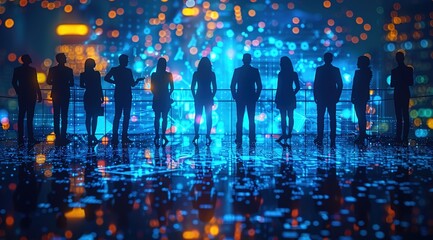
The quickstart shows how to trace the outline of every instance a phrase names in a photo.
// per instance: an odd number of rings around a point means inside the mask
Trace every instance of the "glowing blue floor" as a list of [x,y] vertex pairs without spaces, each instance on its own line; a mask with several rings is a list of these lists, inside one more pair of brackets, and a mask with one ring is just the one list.
[[0,239],[59,239],[63,238],[80,239],[282,239],[317,239],[346,237],[345,239],[426,239],[433,237],[433,149],[424,145],[404,147],[371,142],[364,149],[353,145],[353,139],[348,137],[338,137],[336,151],[329,149],[327,141],[321,150],[312,144],[313,137],[294,136],[291,147],[283,147],[264,135],[255,147],[245,145],[237,149],[231,136],[217,137],[208,149],[205,145],[203,136],[197,148],[190,144],[191,136],[175,137],[166,147],[154,148],[151,137],[131,136],[135,142],[126,147],[120,146],[114,149],[108,145],[100,144],[89,150],[83,137],[79,137],[67,147],[58,148],[46,143],[39,144],[32,148],[15,149],[16,142],[9,140],[1,142],[0,179]]

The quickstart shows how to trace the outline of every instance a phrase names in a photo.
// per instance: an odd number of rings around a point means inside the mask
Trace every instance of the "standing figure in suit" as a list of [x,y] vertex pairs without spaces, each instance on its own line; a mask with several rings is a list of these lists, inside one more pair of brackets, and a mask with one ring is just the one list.
[[34,137],[33,124],[34,112],[36,101],[41,102],[42,100],[41,91],[39,85],[37,81],[37,74],[36,69],[30,66],[32,60],[29,55],[26,54],[21,57],[22,62],[22,66],[15,68],[12,79],[12,84],[18,97],[19,112],[18,119],[18,132],[17,141],[19,146],[23,146],[24,142],[24,118],[27,114],[27,123],[28,141],[29,145],[35,145],[38,141]]
[[[280,59],[280,64],[281,70],[278,75],[278,81],[275,99],[276,107],[280,110],[281,118],[281,124],[282,134],[276,141],[280,143],[282,140],[286,141],[292,137],[292,132],[294,124],[293,112],[296,107],[296,94],[300,89],[300,85],[298,75],[295,71],[294,73],[293,65],[290,59],[285,56]],[[288,134],[286,134],[286,115],[289,119]],[[295,89],[293,89],[293,82],[295,85]]]
[[[409,86],[413,86],[413,68],[409,66],[405,65],[404,61],[405,57],[403,52],[396,52],[396,59],[398,66],[392,70],[391,75],[391,85],[394,89],[394,101],[395,111],[397,122],[397,128],[396,135],[395,139],[396,143],[400,143],[407,144],[410,124],[409,119],[409,109],[410,91]],[[402,120],[404,121],[403,132],[403,140],[402,137]]]
[[330,135],[331,141],[330,147],[335,149],[336,129],[336,105],[340,98],[342,91],[343,84],[339,68],[332,65],[333,55],[329,52],[324,54],[324,60],[325,64],[317,68],[316,71],[314,83],[314,99],[317,105],[317,129],[318,133],[316,138],[313,142],[317,145],[322,146],[323,142],[324,122],[324,117],[326,109],[327,109],[330,119],[330,127],[331,131]]
[[98,116],[98,111],[101,107],[101,103],[103,102],[103,97],[100,72],[94,70],[96,64],[94,59],[89,58],[85,61],[84,72],[80,74],[80,87],[87,89],[84,94],[84,106],[86,113],[86,128],[88,135],[88,144],[91,145],[98,142],[95,136],[97,124]]
[[[73,70],[65,65],[66,63],[66,55],[63,53],[58,53],[56,56],[56,60],[58,63],[58,65],[50,68],[46,81],[48,85],[52,85],[51,97],[53,102],[54,122],[54,132],[56,136],[55,144],[58,146],[62,146],[67,145],[70,141],[66,137],[67,129],[67,125],[68,111],[70,99],[70,87],[74,85],[74,81]],[[60,128],[60,117],[61,119],[61,131]]]
[[115,100],[115,114],[113,122],[113,127],[112,131],[113,133],[111,142],[114,146],[118,144],[118,131],[120,119],[123,111],[123,119],[122,140],[123,144],[133,143],[128,137],[128,131],[130,116],[132,101],[132,92],[131,88],[137,85],[140,79],[134,80],[131,68],[127,68],[129,60],[127,55],[123,54],[119,56],[119,66],[111,68],[107,74],[104,78],[104,80],[115,85],[114,102]]
[[168,113],[171,107],[172,100],[170,97],[174,89],[173,77],[171,73],[166,71],[167,62],[165,58],[161,58],[158,60],[156,72],[152,73],[151,78],[151,90],[153,94],[153,102],[152,107],[154,111],[155,115],[154,124],[155,135],[154,142],[156,146],[159,146],[159,136],[160,120],[162,117],[162,134],[163,146],[167,145],[169,141],[166,136],[167,123]]
[[369,66],[370,64],[370,59],[366,56],[360,56],[358,59],[357,65],[359,69],[355,71],[355,75],[353,81],[351,101],[354,105],[356,115],[358,119],[359,131],[359,136],[354,142],[358,144],[363,144],[366,137],[366,104],[369,99],[370,95],[369,91],[370,91],[369,85],[372,78],[372,72]]
[[250,144],[256,144],[255,124],[255,120],[254,122],[256,103],[259,98],[262,88],[262,84],[260,75],[258,69],[251,66],[251,54],[244,54],[242,60],[244,65],[241,67],[235,69],[230,86],[233,99],[236,101],[237,116],[236,131],[236,136],[235,143],[238,145],[242,144],[242,138],[243,120],[245,112],[245,108],[247,108],[249,123],[249,138]]
[[[205,109],[207,130],[206,139],[206,145],[209,146],[212,140],[211,140],[210,136],[212,125],[212,107],[214,103],[213,98],[215,96],[217,89],[216,78],[215,74],[212,70],[212,66],[210,61],[208,57],[203,57],[199,62],[197,71],[193,75],[193,79],[191,85],[191,89],[194,100],[195,106],[195,118],[194,125],[195,135],[193,141],[193,143],[197,145],[197,142],[199,137],[198,133],[201,120],[202,116],[203,106]],[[198,84],[197,90],[195,89]]]

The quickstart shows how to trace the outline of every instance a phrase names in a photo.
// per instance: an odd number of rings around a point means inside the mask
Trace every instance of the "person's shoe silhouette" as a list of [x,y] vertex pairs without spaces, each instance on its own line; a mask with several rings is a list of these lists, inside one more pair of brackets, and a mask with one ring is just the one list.
[[133,142],[132,140],[127,137],[123,138],[122,139],[122,143],[125,144],[129,144]]

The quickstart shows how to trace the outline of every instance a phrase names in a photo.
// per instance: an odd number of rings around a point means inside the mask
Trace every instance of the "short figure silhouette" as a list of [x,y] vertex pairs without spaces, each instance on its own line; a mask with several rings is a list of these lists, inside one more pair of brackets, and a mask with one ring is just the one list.
[[[66,138],[68,113],[70,98],[70,87],[74,85],[74,81],[73,70],[65,65],[67,61],[65,53],[58,53],[56,56],[56,60],[58,63],[58,65],[50,68],[46,81],[48,85],[52,85],[51,95],[53,104],[54,122],[54,132],[56,136],[55,144],[58,146],[62,146],[66,145],[71,141]],[[60,128],[60,117],[61,119],[61,131]]]
[[101,108],[101,104],[103,101],[103,96],[101,82],[101,76],[99,71],[95,71],[94,69],[96,65],[95,60],[89,57],[85,62],[84,71],[80,75],[80,87],[87,89],[84,94],[84,108],[86,112],[86,120],[85,122],[88,135],[88,144],[91,145],[97,143],[97,139],[95,136],[97,124],[98,112]]
[[[193,141],[196,145],[199,137],[198,133],[200,122],[201,122],[203,107],[205,108],[207,129],[206,136],[206,145],[210,146],[211,140],[210,136],[212,125],[212,107],[214,103],[213,99],[216,93],[217,89],[216,78],[215,74],[212,70],[212,66],[210,61],[208,57],[203,57],[199,62],[197,71],[193,75],[193,79],[191,85],[191,89],[194,100],[195,106],[195,118],[194,125],[195,135]],[[195,89],[197,84],[197,90]]]
[[262,88],[262,84],[260,75],[258,69],[251,66],[251,54],[244,54],[242,60],[244,65],[241,67],[235,69],[230,86],[233,99],[236,101],[237,116],[236,131],[236,136],[235,143],[239,146],[242,142],[242,138],[243,120],[245,112],[246,107],[248,112],[249,126],[249,139],[251,144],[256,144],[255,124],[254,120],[255,114],[256,103],[260,96]]
[[128,131],[130,116],[132,101],[132,92],[131,88],[137,85],[140,79],[134,80],[131,68],[127,68],[129,60],[127,55],[121,54],[118,59],[119,59],[119,66],[111,68],[107,74],[104,78],[104,80],[115,85],[114,102],[115,100],[115,114],[113,122],[113,127],[112,131],[113,133],[111,142],[114,146],[118,144],[118,131],[120,119],[123,111],[123,118],[122,141],[123,144],[127,144],[133,142],[128,137]]
[[324,120],[325,111],[327,110],[330,118],[330,127],[331,131],[330,135],[331,141],[330,147],[335,149],[336,129],[336,105],[340,98],[342,91],[343,84],[339,68],[332,65],[333,55],[329,52],[324,54],[324,60],[325,64],[317,68],[316,71],[314,83],[314,99],[317,105],[317,136],[313,143],[320,146],[323,144]]
[[12,84],[18,97],[19,114],[18,117],[18,130],[17,141],[19,146],[23,146],[24,142],[24,118],[27,114],[27,122],[28,142],[30,146],[38,142],[34,137],[33,121],[35,105],[36,101],[41,102],[42,100],[41,91],[37,79],[37,74],[36,69],[30,66],[32,60],[29,55],[26,54],[21,56],[22,66],[15,68],[12,79]]
[[370,63],[370,59],[366,56],[358,57],[357,65],[359,69],[355,71],[353,82],[352,90],[351,101],[354,105],[356,115],[358,119],[359,131],[359,136],[354,142],[358,144],[363,144],[366,137],[366,105],[370,95],[369,90],[370,82],[372,78],[372,72],[369,67]]
[[[394,101],[395,111],[397,123],[397,128],[395,140],[398,144],[399,143],[407,144],[410,124],[409,119],[409,109],[410,91],[409,86],[413,86],[413,68],[409,66],[405,65],[404,61],[405,57],[403,52],[396,52],[396,59],[398,66],[392,70],[391,75],[391,85],[394,89]],[[404,121],[403,132],[403,140],[402,137],[402,120]]]
[[153,102],[152,107],[154,111],[155,115],[154,124],[155,135],[154,142],[156,146],[159,146],[159,136],[160,120],[162,117],[162,135],[163,145],[167,145],[169,141],[166,136],[167,123],[168,113],[171,107],[172,100],[170,97],[174,89],[173,77],[171,73],[166,71],[167,62],[165,58],[161,58],[158,60],[156,72],[152,73],[151,78],[151,90],[153,94]]
[[[292,137],[292,132],[294,124],[293,112],[296,107],[296,94],[300,89],[300,85],[298,75],[295,71],[294,73],[293,65],[290,59],[285,56],[280,59],[280,64],[281,70],[278,75],[278,80],[276,94],[275,99],[276,107],[280,110],[281,118],[281,124],[282,134],[276,141],[280,143],[282,140],[286,141]],[[286,115],[289,120],[288,132],[286,135]],[[293,89],[293,84],[295,84],[295,89]]]

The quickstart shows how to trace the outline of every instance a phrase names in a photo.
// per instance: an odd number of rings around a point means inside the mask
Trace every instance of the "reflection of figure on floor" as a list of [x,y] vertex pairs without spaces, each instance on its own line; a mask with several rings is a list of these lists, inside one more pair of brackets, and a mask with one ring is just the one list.
[[[215,74],[212,70],[212,66],[210,61],[208,57],[203,57],[200,61],[196,72],[194,72],[192,81],[191,85],[191,89],[194,100],[195,106],[195,115],[194,126],[195,136],[193,140],[193,144],[197,144],[198,138],[199,126],[202,118],[203,106],[205,109],[207,130],[206,135],[206,145],[210,146],[211,140],[210,136],[212,125],[212,107],[214,103],[213,99],[216,93],[217,89],[216,78]],[[197,90],[195,89],[197,84]]]
[[87,221],[92,222],[96,219],[96,211],[101,208],[102,202],[102,191],[104,187],[101,179],[101,175],[96,170],[98,166],[96,154],[88,154],[86,157],[85,174],[84,178],[85,182],[84,184],[85,188],[85,199],[89,199],[89,202],[86,202],[84,209],[85,213],[85,217]]
[[[335,165],[330,165],[329,169],[321,168],[322,167],[317,168],[317,175],[318,181],[317,186],[314,190],[314,194],[316,199],[316,206],[319,212],[327,212],[327,217],[325,220],[324,226],[329,230],[333,230],[330,226],[330,222],[340,220],[340,212],[342,201],[342,195],[341,190],[338,179],[336,173],[336,169]],[[331,231],[328,236],[321,236],[324,237],[333,238],[337,236],[333,236],[335,233]]]
[[352,93],[351,97],[351,101],[354,105],[356,115],[358,119],[359,131],[359,136],[354,142],[358,144],[363,144],[366,137],[366,105],[370,97],[370,82],[372,78],[372,72],[369,66],[370,64],[370,59],[366,56],[359,56],[357,64],[359,70],[356,70],[353,80]]
[[148,195],[151,205],[152,210],[156,212],[159,224],[160,227],[168,225],[168,218],[169,212],[172,208],[173,204],[171,189],[171,176],[167,174],[161,174],[155,178],[157,179],[153,184],[154,192]]
[[36,101],[40,103],[42,100],[41,91],[37,80],[37,76],[36,69],[30,66],[32,60],[28,54],[21,56],[22,66],[15,68],[12,79],[12,84],[18,97],[19,114],[18,115],[18,132],[17,141],[19,146],[22,146],[24,143],[24,118],[26,114],[27,120],[27,129],[29,147],[39,142],[34,138],[33,120],[34,116],[35,105]]
[[97,143],[97,139],[95,136],[97,125],[98,116],[98,112],[101,108],[101,104],[103,103],[103,96],[101,82],[101,77],[99,71],[95,71],[94,69],[96,65],[95,60],[90,58],[85,61],[85,68],[84,72],[80,74],[80,87],[87,89],[84,94],[84,108],[86,112],[86,120],[85,122],[88,135],[88,143],[89,145]]
[[17,185],[16,189],[13,194],[13,202],[15,211],[22,213],[24,216],[20,222],[20,226],[24,229],[28,229],[31,224],[31,213],[37,210],[37,202],[38,198],[41,188],[40,183],[38,183],[35,175],[34,169],[33,162],[27,162],[29,163],[22,162],[18,169],[18,173],[19,181]]
[[192,198],[192,204],[193,208],[198,210],[198,216],[200,220],[204,222],[208,222],[214,217],[215,213],[215,208],[217,197],[217,193],[216,189],[214,185],[212,167],[212,160],[211,156],[206,156],[206,162],[200,162],[196,163],[196,176],[190,194]]
[[297,188],[296,185],[296,173],[293,168],[293,160],[285,160],[283,159],[279,169],[279,174],[274,177],[276,182],[275,186],[274,193],[277,199],[278,208],[282,210],[283,215],[281,219],[283,222],[288,220],[292,218],[296,218],[299,213],[299,196],[296,195]]
[[[117,180],[113,182],[113,187],[112,191],[113,197],[111,200],[111,209],[117,216],[117,224],[119,232],[127,232],[129,225],[129,214],[132,210],[134,201],[131,195],[132,189],[132,185],[131,180],[128,179],[124,180]],[[126,172],[130,170],[127,166]]]
[[119,56],[119,66],[111,68],[107,74],[104,78],[104,80],[110,83],[115,84],[114,99],[115,103],[115,114],[113,122],[113,134],[111,142],[114,146],[118,144],[118,131],[120,119],[123,111],[122,145],[133,142],[128,138],[128,130],[131,110],[132,98],[132,92],[131,87],[136,86],[141,79],[134,80],[131,68],[127,68],[129,60],[127,55],[123,54]]
[[66,169],[59,168],[59,171],[53,171],[52,179],[51,184],[51,191],[47,194],[47,198],[49,202],[54,209],[58,209],[56,215],[56,226],[61,229],[65,229],[67,225],[67,220],[64,214],[70,210],[68,203],[70,184],[69,174]]
[[237,159],[236,177],[236,181],[233,185],[234,194],[233,197],[233,203],[234,213],[242,215],[245,219],[245,223],[246,225],[245,232],[242,233],[246,235],[248,234],[246,232],[254,227],[252,224],[251,219],[252,215],[259,211],[260,207],[263,203],[263,198],[256,180],[257,176],[258,177],[254,166],[247,166],[241,159]]
[[409,170],[401,165],[398,165],[397,170],[395,177],[395,181],[387,189],[391,189],[390,194],[390,205],[391,209],[395,212],[394,223],[396,227],[396,233],[401,236],[405,239],[411,237],[411,224],[417,216],[413,214],[413,206],[409,203],[413,202],[414,189],[411,185],[410,173]]
[[152,73],[151,78],[151,90],[153,94],[153,102],[152,107],[154,111],[155,115],[154,124],[155,135],[154,142],[156,146],[159,146],[159,136],[160,120],[162,117],[162,126],[161,126],[163,145],[167,145],[169,141],[166,137],[166,133],[168,117],[168,113],[171,107],[172,101],[170,97],[174,89],[173,77],[171,73],[166,71],[166,67],[167,63],[165,58],[159,58],[157,65],[156,72]]
[[[276,140],[277,142],[286,141],[292,137],[292,132],[294,124],[293,112],[296,107],[296,94],[300,89],[300,85],[298,75],[294,70],[291,60],[287,56],[280,58],[280,64],[281,70],[278,75],[278,80],[276,94],[275,99],[276,107],[280,110],[282,135]],[[286,133],[286,116],[288,117],[289,121],[288,129],[288,133]],[[293,84],[295,84],[295,89],[293,89]]]
[[[352,194],[356,199],[354,204],[355,208],[354,210],[357,223],[358,227],[366,230],[370,219],[370,214],[371,205],[369,199],[369,193],[368,180],[366,174],[366,170],[367,172],[366,166],[357,166],[353,182],[351,184]],[[362,238],[362,235],[357,237]],[[360,231],[355,232],[358,234]],[[363,225],[360,224],[362,221]]]
[[256,103],[260,96],[262,88],[262,84],[260,75],[258,69],[251,66],[251,54],[244,54],[242,60],[244,65],[241,67],[235,69],[232,79],[230,87],[233,99],[236,101],[237,121],[236,126],[236,136],[235,143],[239,145],[242,143],[242,139],[243,121],[245,112],[245,108],[247,108],[249,124],[249,139],[250,143],[255,144],[256,140],[255,125],[255,113]]
[[[56,60],[58,63],[58,65],[50,68],[46,81],[48,85],[52,85],[51,95],[53,104],[54,122],[54,132],[56,136],[55,142],[57,146],[62,146],[67,145],[70,141],[66,138],[67,128],[68,113],[70,98],[70,87],[74,85],[74,81],[73,70],[65,65],[67,61],[65,53],[58,53],[56,56]],[[61,130],[60,127],[60,117],[61,119]]]
[[336,105],[340,98],[342,91],[343,84],[339,68],[332,65],[333,55],[330,53],[325,53],[324,58],[325,64],[317,68],[316,71],[314,83],[314,99],[317,105],[317,136],[314,143],[320,146],[323,144],[324,120],[324,115],[327,108],[330,120],[330,127],[331,131],[330,135],[331,141],[331,148],[335,148],[336,130]]
[[[395,141],[399,143],[407,144],[410,125],[409,116],[409,109],[410,91],[409,86],[413,86],[413,68],[409,66],[405,65],[404,61],[405,57],[403,52],[396,52],[396,59],[398,66],[392,70],[391,75],[391,85],[394,89],[394,101],[395,111],[397,123],[397,127]],[[403,124],[403,130],[401,129]],[[402,137],[402,132],[403,134],[403,140]]]

